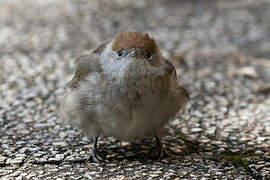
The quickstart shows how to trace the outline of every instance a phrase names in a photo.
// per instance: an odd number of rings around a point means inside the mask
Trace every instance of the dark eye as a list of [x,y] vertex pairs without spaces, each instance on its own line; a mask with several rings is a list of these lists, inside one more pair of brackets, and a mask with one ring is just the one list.
[[123,56],[123,50],[119,50],[118,52],[117,50],[117,57],[120,58]]
[[152,55],[148,50],[147,54],[147,58],[150,59],[152,58]]

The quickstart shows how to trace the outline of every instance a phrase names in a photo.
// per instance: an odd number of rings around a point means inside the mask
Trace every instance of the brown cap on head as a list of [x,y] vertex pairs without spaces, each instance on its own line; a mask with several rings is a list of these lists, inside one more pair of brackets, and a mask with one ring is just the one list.
[[112,41],[112,48],[115,52],[116,51],[126,48],[142,48],[150,52],[151,54],[157,52],[157,46],[154,39],[150,38],[148,34],[143,34],[135,32],[124,32],[116,35],[114,39]]

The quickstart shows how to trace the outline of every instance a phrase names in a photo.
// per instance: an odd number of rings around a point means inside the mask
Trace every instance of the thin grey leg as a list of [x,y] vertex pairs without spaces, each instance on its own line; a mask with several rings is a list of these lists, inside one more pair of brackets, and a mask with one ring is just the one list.
[[162,144],[159,137],[156,135],[155,134],[156,146],[157,150],[157,154],[156,159],[161,159],[161,158],[163,154]]
[[99,162],[103,162],[104,161],[103,158],[100,157],[97,152],[98,151],[97,148],[98,138],[100,137],[96,137],[94,141],[94,143],[93,147],[91,151],[91,154],[87,161],[87,162],[92,158],[94,162],[99,163]]

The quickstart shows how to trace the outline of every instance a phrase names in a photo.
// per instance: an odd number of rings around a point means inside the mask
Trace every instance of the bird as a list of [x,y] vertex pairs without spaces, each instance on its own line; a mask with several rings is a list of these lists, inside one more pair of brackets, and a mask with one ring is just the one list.
[[160,157],[162,153],[162,144],[160,140],[160,132],[168,122],[171,119],[182,109],[189,99],[189,94],[185,88],[179,84],[175,68],[171,62],[163,57],[159,50],[155,40],[146,33],[134,32],[120,32],[113,37],[113,39],[102,44],[88,54],[78,57],[75,61],[75,72],[73,78],[66,84],[64,96],[61,103],[61,112],[64,120],[72,126],[77,128],[88,137],[95,140],[89,157],[95,162],[104,162],[104,159],[99,155],[97,145],[99,137],[106,137],[111,136],[121,141],[131,141],[147,137],[155,138],[157,150],[157,157]]

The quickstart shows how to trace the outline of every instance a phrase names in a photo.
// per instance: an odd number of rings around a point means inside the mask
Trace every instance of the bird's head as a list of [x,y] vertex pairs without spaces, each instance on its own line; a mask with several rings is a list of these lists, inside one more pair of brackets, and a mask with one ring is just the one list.
[[121,76],[125,75],[129,73],[131,74],[142,75],[147,73],[153,68],[159,64],[160,60],[160,55],[155,41],[152,37],[151,39],[148,34],[143,34],[136,32],[124,32],[118,34],[110,41],[100,46],[95,52],[100,54],[100,59],[101,65],[105,73],[114,76]]

